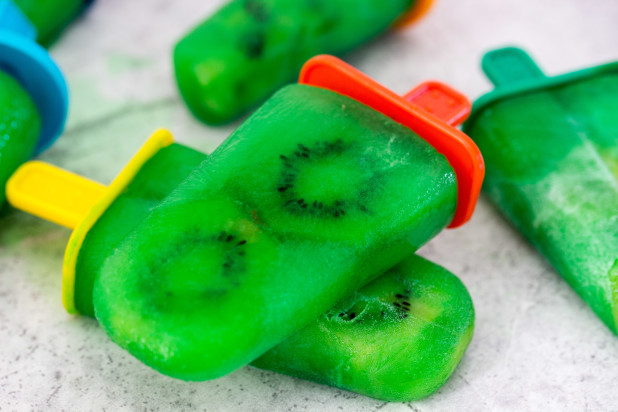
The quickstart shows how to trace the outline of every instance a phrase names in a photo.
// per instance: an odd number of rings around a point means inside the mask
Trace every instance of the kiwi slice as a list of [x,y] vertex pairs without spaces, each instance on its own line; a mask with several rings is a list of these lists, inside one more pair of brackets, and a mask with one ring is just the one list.
[[458,365],[472,337],[474,325],[474,307],[465,286],[452,274],[443,268],[417,256],[412,256],[348,298],[343,300],[312,323],[253,362],[254,366],[352,391],[387,401],[411,401],[430,395],[445,383]]
[[301,143],[298,144],[297,150],[287,155],[280,155],[282,166],[278,188],[285,212],[300,219],[307,218],[333,221],[345,218],[346,214],[355,214],[369,216],[373,213],[367,205],[377,204],[375,197],[379,195],[381,184],[380,173],[367,168],[362,168],[362,163],[371,163],[363,159],[355,159],[356,151],[353,142],[345,142],[340,138],[332,142],[326,141],[315,142],[310,148]]
[[[96,318],[114,341],[148,365],[166,374],[189,380],[203,378],[203,370],[216,371],[227,366],[216,354],[231,347],[242,354],[253,350],[252,331],[235,328],[238,318],[264,304],[261,295],[249,297],[247,289],[256,289],[276,254],[274,244],[254,223],[244,218],[231,201],[219,199],[206,201],[194,200],[167,207],[163,205],[151,212],[155,219],[141,225],[129,237],[125,247],[116,250],[104,263],[102,273],[131,273],[131,276],[99,276],[94,285],[94,302]],[[155,222],[163,216],[175,230],[164,230]]]
[[[233,144],[236,157],[242,156],[252,166],[234,171],[234,178],[226,182],[226,188],[236,197],[246,200],[247,207],[254,209],[260,220],[283,235],[315,239],[355,242],[401,236],[406,225],[419,218],[449,222],[456,206],[456,182],[453,170],[445,158],[411,130],[366,106],[339,94],[309,86],[293,85],[280,90],[247,124],[238,129],[229,143],[243,141],[243,145]],[[215,160],[223,152],[232,154],[225,143],[218,153],[213,153]],[[413,234],[412,244],[420,247]],[[426,239],[421,229],[417,234]]]

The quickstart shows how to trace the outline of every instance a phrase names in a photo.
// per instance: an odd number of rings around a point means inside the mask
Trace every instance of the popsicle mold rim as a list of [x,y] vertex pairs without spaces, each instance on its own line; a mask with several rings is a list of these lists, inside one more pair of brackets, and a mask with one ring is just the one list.
[[0,30],[7,31],[17,34],[35,41],[37,34],[37,29],[23,13],[20,8],[15,5],[12,0],[0,0]]
[[[479,114],[492,105],[513,97],[546,89],[548,89],[583,80],[590,77],[614,70],[618,71],[618,62],[612,62],[578,70],[555,76],[546,76],[531,57],[522,49],[515,47],[506,47],[493,50],[485,54],[482,60],[482,67],[484,71],[495,86],[494,90],[487,93],[478,98],[473,104],[472,111],[467,121],[463,125],[463,131],[468,133]],[[509,84],[508,82],[499,83],[494,81],[495,76],[487,72],[494,72],[498,69],[493,67],[490,57],[496,53],[505,53],[509,51],[513,53],[510,57],[517,56],[525,56],[538,70],[539,75],[516,79]]]
[[[484,162],[480,151],[471,138],[453,127],[468,116],[471,104],[467,98],[450,87],[438,82],[425,82],[402,97],[389,90],[361,72],[336,57],[328,55],[320,55],[311,59],[303,66],[298,83],[327,89],[349,97],[378,111],[414,131],[447,158],[457,177],[458,191],[458,202],[456,211],[449,228],[457,228],[469,221],[474,212],[484,177]],[[427,105],[426,93],[437,93],[432,107]]]
[[[0,70],[4,70],[15,78],[26,90],[34,101],[42,120],[42,130],[35,151],[36,155],[47,149],[63,132],[68,113],[68,87],[63,75],[46,50],[42,47],[31,37],[36,31],[29,21],[11,0],[0,0]],[[7,20],[3,21],[4,16]]]

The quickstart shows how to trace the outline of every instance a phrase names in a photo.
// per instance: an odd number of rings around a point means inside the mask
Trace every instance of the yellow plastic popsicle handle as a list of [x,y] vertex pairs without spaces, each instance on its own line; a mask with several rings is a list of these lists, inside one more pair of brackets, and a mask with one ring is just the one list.
[[103,196],[107,188],[101,184],[48,164],[37,161],[31,161],[22,165],[7,182],[6,190],[9,203],[16,208],[28,213],[71,229],[76,228],[84,219],[93,207]]
[[64,258],[63,269],[62,297],[64,306],[68,313],[73,314],[79,313],[74,300],[76,268],[78,256],[86,236],[90,230],[107,209],[126,188],[139,172],[147,161],[157,154],[160,150],[172,144],[174,140],[170,132],[164,129],[158,129],[140,149],[113,181],[96,202],[87,212],[84,217],[75,228],[69,240]]
[[58,224],[73,230],[64,257],[62,290],[63,304],[68,312],[74,314],[78,313],[74,300],[75,284],[75,269],[78,255],[87,234],[96,222],[114,201],[126,188],[139,172],[145,163],[161,150],[175,142],[169,130],[160,129],[154,133],[108,187],[51,165],[37,161],[31,161],[22,165],[7,182],[7,200],[14,207],[28,213]]

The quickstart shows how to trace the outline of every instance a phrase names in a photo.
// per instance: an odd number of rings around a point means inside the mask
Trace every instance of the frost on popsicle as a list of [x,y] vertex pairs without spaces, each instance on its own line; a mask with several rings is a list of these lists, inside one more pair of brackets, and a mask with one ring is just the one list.
[[[489,54],[491,64],[492,53],[516,55],[515,66],[518,61],[528,69],[515,72],[535,74],[523,79],[525,87],[487,102],[466,127],[470,135],[479,146],[486,160],[487,170],[485,189],[491,198],[532,243],[548,258],[557,270],[592,308],[611,330],[618,334],[618,286],[616,269],[618,260],[618,179],[616,173],[618,142],[618,93],[618,67],[614,64],[572,75],[562,81],[547,79],[527,56],[517,49],[503,49]],[[486,62],[486,69],[494,81],[507,79],[496,74]],[[497,81],[497,86],[505,86],[504,81]]]

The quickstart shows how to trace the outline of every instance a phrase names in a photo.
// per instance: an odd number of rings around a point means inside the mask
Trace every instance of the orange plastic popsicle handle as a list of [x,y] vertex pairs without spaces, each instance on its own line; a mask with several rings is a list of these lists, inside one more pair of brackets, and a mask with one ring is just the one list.
[[299,83],[328,89],[356,100],[391,118],[395,121],[409,128],[424,139],[448,160],[455,172],[458,183],[458,205],[450,228],[456,228],[466,223],[472,216],[479,196],[484,176],[484,162],[480,151],[474,142],[466,135],[453,127],[466,119],[470,112],[471,104],[467,98],[446,85],[436,82],[423,83],[403,97],[392,92],[351,66],[332,56],[322,55],[313,58],[306,63],[300,74]]
[[406,28],[408,26],[416,22],[426,15],[428,11],[432,8],[436,0],[416,0],[415,4],[405,13],[396,21],[394,27],[398,29]]
[[450,87],[439,82],[433,81],[428,81],[421,84],[406,94],[404,99],[436,117],[451,126],[456,126],[464,122],[470,114],[471,110],[471,106],[470,102],[466,97]]

